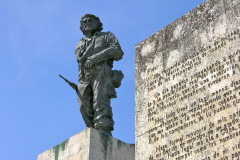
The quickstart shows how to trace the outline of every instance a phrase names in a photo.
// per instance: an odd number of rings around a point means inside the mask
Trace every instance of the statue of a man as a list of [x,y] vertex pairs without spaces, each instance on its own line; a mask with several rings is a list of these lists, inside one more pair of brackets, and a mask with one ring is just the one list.
[[112,70],[114,60],[117,61],[122,59],[123,53],[116,37],[110,32],[101,32],[102,28],[102,24],[99,18],[94,15],[90,14],[86,14],[81,18],[80,25],[80,29],[85,36],[78,42],[76,48],[75,53],[79,67],[79,71],[78,78],[79,83],[77,89],[80,111],[87,127],[91,127],[101,131],[109,135],[113,129],[114,122],[112,118],[112,109],[110,105],[110,98],[116,98],[115,88],[117,88],[121,85],[121,81],[123,77],[122,71]]

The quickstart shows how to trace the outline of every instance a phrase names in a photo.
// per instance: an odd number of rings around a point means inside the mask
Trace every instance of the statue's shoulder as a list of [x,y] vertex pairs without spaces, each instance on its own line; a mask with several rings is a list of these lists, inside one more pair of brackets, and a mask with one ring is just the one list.
[[85,45],[84,44],[83,38],[76,44],[76,48],[81,48]]
[[104,36],[107,35],[105,36],[114,35],[112,32],[108,31],[106,32],[99,32],[98,35]]
[[99,36],[101,36],[107,38],[115,38],[115,36],[112,32],[108,31],[106,32],[99,32]]

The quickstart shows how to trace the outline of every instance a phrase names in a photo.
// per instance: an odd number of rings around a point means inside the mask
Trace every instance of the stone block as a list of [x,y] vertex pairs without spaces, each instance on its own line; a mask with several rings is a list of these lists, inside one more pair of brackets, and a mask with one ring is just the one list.
[[167,26],[136,45],[135,50],[135,67],[136,93],[135,91],[136,113],[135,117],[136,123],[135,133],[136,143],[136,160],[163,160],[172,159],[176,160],[187,159],[201,160],[220,159],[239,159],[240,153],[240,44],[240,0],[208,0]]
[[65,141],[48,150],[44,152],[38,156],[38,160],[134,160],[135,158],[134,150],[135,148],[133,144],[127,144],[110,136],[100,132],[92,128],[88,128],[84,130]]

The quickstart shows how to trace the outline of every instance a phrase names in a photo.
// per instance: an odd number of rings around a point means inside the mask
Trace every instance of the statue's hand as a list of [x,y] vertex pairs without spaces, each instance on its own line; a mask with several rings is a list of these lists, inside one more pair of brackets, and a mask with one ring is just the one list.
[[87,60],[85,63],[85,67],[87,68],[91,68],[93,64],[92,64],[91,60]]

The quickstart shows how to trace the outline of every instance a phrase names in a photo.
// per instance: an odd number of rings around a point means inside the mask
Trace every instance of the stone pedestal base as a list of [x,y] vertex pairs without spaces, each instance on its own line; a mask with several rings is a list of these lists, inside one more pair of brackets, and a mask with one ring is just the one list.
[[86,129],[75,135],[69,139],[65,141],[46,151],[38,156],[38,160],[134,160],[135,154],[135,149],[134,145],[125,143],[112,137],[91,128],[86,128]]

